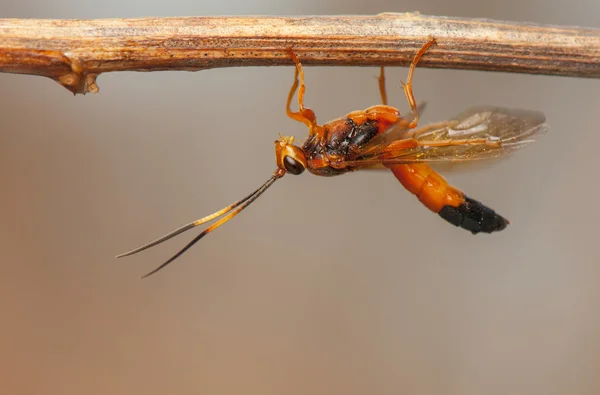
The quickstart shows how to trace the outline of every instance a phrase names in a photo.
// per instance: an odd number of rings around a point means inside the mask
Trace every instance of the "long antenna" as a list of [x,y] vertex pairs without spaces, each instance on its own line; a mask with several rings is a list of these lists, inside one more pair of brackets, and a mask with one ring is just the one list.
[[116,256],[116,258],[120,258],[132,255],[157,245],[174,237],[184,232],[216,218],[227,213],[236,207],[250,199],[257,191],[255,191],[244,198],[212,214],[187,224],[155,240],[147,244],[125,253]]
[[186,231],[223,215],[225,216],[207,228],[197,236],[190,242],[167,261],[152,271],[142,277],[143,278],[147,277],[157,272],[169,264],[180,256],[205,236],[234,217],[255,201],[261,195],[278,179],[285,175],[285,171],[277,170],[270,179],[266,181],[263,185],[249,195],[238,201],[214,213],[183,226],[165,235],[154,241],[128,252],[119,255],[115,258],[119,258],[132,255],[154,246],[172,238]]

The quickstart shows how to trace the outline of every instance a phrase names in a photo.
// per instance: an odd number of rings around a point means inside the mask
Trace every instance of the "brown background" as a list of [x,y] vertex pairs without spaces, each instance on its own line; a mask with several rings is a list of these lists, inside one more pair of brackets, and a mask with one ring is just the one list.
[[[272,143],[278,133],[306,136],[303,126],[286,118],[282,108],[293,74],[292,67],[209,70],[204,72],[116,73],[99,77],[100,95],[74,96],[50,80],[30,76],[0,75],[0,310],[2,314],[0,348],[0,391],[9,394],[478,394],[600,394],[600,291],[599,208],[600,82],[593,80],[476,72],[419,69],[415,77],[415,97],[429,102],[423,122],[445,119],[472,105],[486,104],[544,110],[552,131],[537,144],[508,160],[485,169],[448,175],[452,182],[513,220],[502,234],[475,236],[452,227],[430,213],[387,172],[358,173],[330,179],[286,176],[239,218],[210,236],[162,274],[143,281],[139,279],[193,236],[187,235],[136,257],[117,261],[112,257],[242,197],[269,177],[275,166]],[[423,1],[221,1],[23,0],[0,4],[1,17],[86,18],[239,14],[329,14],[419,10],[426,14],[489,18],[599,27],[600,4],[597,0]],[[376,68],[307,68],[307,102],[324,121],[377,103]],[[389,69],[391,102],[405,110],[407,105],[396,81],[405,78],[406,69]]]

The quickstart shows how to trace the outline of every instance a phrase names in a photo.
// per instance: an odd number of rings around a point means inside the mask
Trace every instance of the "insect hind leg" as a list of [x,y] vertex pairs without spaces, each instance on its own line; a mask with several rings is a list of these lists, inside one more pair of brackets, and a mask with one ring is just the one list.
[[412,89],[412,80],[415,69],[418,63],[421,58],[427,51],[431,46],[437,43],[436,39],[434,37],[430,37],[428,42],[424,44],[414,57],[410,65],[406,83],[401,81],[407,100],[414,115],[414,120],[410,123],[409,128],[415,128],[418,123],[418,111],[415,98]]

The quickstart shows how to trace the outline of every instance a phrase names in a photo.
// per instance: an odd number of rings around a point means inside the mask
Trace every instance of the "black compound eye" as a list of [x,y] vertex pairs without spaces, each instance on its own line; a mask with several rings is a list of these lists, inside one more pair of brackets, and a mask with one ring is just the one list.
[[294,175],[298,175],[302,173],[305,169],[305,168],[302,163],[298,161],[289,155],[286,155],[283,160],[283,164],[284,164],[286,170],[290,173]]

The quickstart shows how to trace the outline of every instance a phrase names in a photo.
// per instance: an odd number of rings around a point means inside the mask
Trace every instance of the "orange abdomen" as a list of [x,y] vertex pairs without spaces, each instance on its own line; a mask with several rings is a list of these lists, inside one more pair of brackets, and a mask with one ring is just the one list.
[[457,207],[465,201],[464,194],[458,190],[449,185],[446,180],[429,166],[425,164],[407,164],[405,165],[394,165],[390,167],[397,179],[401,182],[403,186],[413,194],[428,208],[433,212],[438,213],[447,205]]
[[413,194],[428,208],[455,226],[459,226],[475,234],[481,232],[489,233],[505,229],[509,221],[481,203],[466,196],[459,190],[451,186],[445,179],[426,164],[415,163],[417,164],[390,165],[389,167],[404,187]]

